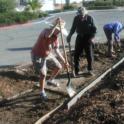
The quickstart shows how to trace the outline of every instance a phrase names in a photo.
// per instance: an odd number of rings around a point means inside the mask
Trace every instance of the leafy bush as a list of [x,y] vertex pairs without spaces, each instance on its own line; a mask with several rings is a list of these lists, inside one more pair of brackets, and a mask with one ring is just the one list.
[[94,1],[94,6],[111,6],[113,3],[110,1],[96,1],[95,3]]
[[48,16],[48,13],[44,12],[40,12],[38,16],[39,18]]
[[98,10],[107,9],[112,9],[116,8],[116,7],[112,5],[110,6],[90,6],[86,8],[90,9],[94,9]]
[[124,1],[119,1],[114,3],[116,4],[114,5],[119,6],[124,6]]
[[32,0],[28,2],[28,6],[29,5],[31,10],[34,12],[35,12],[40,9],[42,5],[41,4],[39,1],[40,0]]
[[71,5],[66,5],[62,8],[65,10],[74,10],[76,7],[77,6]]
[[0,13],[4,13],[9,11],[13,11],[15,7],[15,0],[0,0]]
[[1,13],[0,16],[0,25],[8,25],[18,23],[24,23],[28,21],[29,20],[30,20],[42,17],[47,16],[47,13],[37,13],[23,12],[19,13],[21,12],[8,12],[6,13]]

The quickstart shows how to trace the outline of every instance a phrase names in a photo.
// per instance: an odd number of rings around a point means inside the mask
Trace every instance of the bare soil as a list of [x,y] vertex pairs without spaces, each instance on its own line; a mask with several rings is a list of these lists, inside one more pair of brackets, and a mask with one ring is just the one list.
[[50,119],[43,123],[46,124],[124,124],[124,62],[113,74],[102,81],[99,86],[96,87],[89,92],[86,93],[71,109],[72,110],[67,111],[64,109],[63,108],[58,111],[53,115],[52,115]]
[[[63,70],[60,75],[57,76],[57,79],[60,83],[60,87],[58,88],[46,85],[46,89],[49,99],[46,103],[40,100],[39,95],[39,88],[34,87],[34,82],[38,82],[38,76],[35,75],[31,65],[27,65],[22,68],[24,69],[22,69],[20,64],[20,68],[19,65],[17,70],[17,66],[11,67],[6,67],[0,68],[0,124],[34,124],[39,118],[47,113],[64,101],[68,99],[67,93],[65,89],[66,85],[68,79],[67,78],[66,72]],[[81,89],[84,86],[91,82],[111,66],[123,57],[124,53],[123,51],[122,51],[118,53],[117,51],[117,58],[113,59],[106,57],[106,45],[99,45],[95,46],[95,58],[94,67],[96,76],[93,77],[89,76],[82,72],[80,77],[76,78],[71,77],[71,80],[74,86],[74,87],[77,91]],[[84,59],[84,55],[82,55],[80,63],[80,71],[83,72],[84,69],[85,71],[86,63],[87,63],[85,57]],[[23,94],[19,94],[26,91],[28,90],[31,89],[30,92]],[[97,96],[96,98],[92,99],[97,102]],[[69,124],[73,123],[74,122],[69,120]],[[87,99],[84,103],[85,103],[89,102],[88,101]],[[51,120],[50,124],[54,123]],[[110,97],[111,100],[111,95],[109,95],[108,98]],[[16,95],[16,97],[15,98],[12,96]],[[90,114],[93,115],[92,111]],[[57,116],[62,114],[61,113],[57,115]],[[57,123],[59,123],[58,120],[59,120],[58,118]],[[83,122],[78,122],[80,123],[84,122],[82,121]],[[123,46],[122,49],[124,48]],[[72,55],[73,57],[73,52]],[[95,107],[95,102],[94,105]],[[87,108],[88,109],[89,105]]]

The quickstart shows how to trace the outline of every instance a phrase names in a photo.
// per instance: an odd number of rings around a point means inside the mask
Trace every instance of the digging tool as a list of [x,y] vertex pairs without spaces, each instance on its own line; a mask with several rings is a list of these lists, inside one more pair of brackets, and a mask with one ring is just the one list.
[[57,26],[57,22],[56,24],[53,28],[51,32],[48,37],[50,38],[53,34]]
[[[70,97],[74,96],[76,93],[72,86],[71,80],[70,79],[70,75],[68,66],[66,66],[67,73],[68,79],[68,81],[66,87],[68,93]],[[66,53],[65,48],[65,44],[64,43],[62,31],[61,27],[61,23],[59,19],[59,24],[61,37],[63,49],[65,61],[67,63],[68,62]]]
[[71,46],[69,41],[68,43],[69,49],[70,57],[71,69],[73,77],[75,77],[74,67],[73,62],[72,56],[71,53]]

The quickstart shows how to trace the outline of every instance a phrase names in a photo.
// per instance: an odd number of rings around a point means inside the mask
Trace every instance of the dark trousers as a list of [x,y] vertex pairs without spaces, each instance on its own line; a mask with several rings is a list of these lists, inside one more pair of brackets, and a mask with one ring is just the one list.
[[88,35],[81,37],[83,36],[77,35],[75,46],[74,61],[75,73],[78,73],[79,71],[79,64],[81,53],[82,55],[84,50],[85,51],[88,65],[87,68],[89,71],[93,69],[92,65],[93,61],[93,45],[90,41],[89,36],[86,36]]

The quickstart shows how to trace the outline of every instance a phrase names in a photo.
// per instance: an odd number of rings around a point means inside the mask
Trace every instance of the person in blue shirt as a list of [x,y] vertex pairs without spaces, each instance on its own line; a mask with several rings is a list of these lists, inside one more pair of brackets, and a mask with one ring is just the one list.
[[[120,22],[118,21],[114,21],[116,22],[109,23],[104,25],[103,28],[104,31],[107,39],[108,41],[108,56],[111,57],[115,57],[115,52],[113,47],[115,43],[117,47],[120,48],[121,46],[120,37],[119,33],[124,29],[124,25]],[[114,34],[114,38],[115,42],[112,40],[112,34]]]

